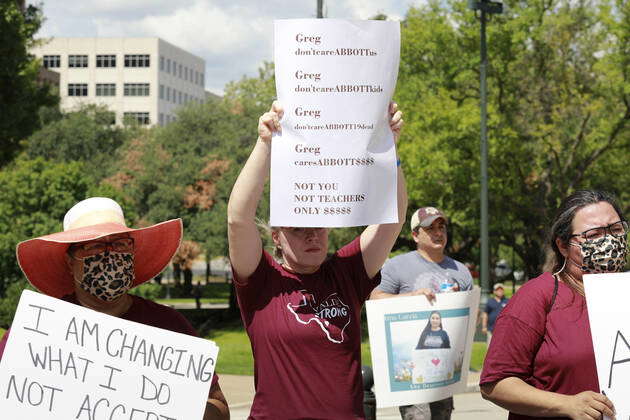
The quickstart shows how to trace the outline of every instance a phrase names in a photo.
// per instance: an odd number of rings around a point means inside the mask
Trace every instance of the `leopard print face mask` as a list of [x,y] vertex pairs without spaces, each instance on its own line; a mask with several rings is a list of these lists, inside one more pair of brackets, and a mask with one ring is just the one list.
[[134,278],[134,261],[133,254],[106,251],[102,253],[88,257],[83,260],[83,277],[80,285],[82,289],[94,296],[104,301],[113,301],[128,291],[133,284]]
[[587,274],[600,273],[621,272],[625,265],[626,256],[628,251],[626,236],[616,237],[610,235],[604,237],[596,240],[588,241],[575,245],[580,247],[582,256],[582,263],[581,268],[583,272]]

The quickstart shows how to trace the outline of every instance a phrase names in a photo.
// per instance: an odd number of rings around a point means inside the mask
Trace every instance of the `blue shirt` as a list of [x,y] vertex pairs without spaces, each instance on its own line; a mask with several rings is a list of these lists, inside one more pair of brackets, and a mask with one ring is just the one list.
[[502,297],[500,301],[497,301],[495,297],[489,298],[486,304],[485,311],[488,315],[488,323],[487,327],[488,331],[492,332],[494,327],[495,322],[498,316],[501,311],[506,305],[508,303],[509,299]]

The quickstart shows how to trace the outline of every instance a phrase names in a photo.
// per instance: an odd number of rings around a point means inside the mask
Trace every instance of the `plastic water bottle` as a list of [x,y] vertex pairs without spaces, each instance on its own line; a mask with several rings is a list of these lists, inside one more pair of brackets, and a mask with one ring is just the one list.
[[451,292],[453,291],[454,287],[454,283],[450,278],[449,276],[442,278],[440,285],[440,293]]

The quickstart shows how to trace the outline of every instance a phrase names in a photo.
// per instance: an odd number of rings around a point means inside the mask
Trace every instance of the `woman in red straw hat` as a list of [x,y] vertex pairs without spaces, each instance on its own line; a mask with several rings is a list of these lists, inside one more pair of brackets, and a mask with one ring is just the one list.
[[[182,234],[181,219],[170,220],[146,228],[134,229],[126,226],[122,209],[116,202],[108,198],[94,197],[75,204],[65,215],[63,225],[64,231],[20,242],[17,247],[17,256],[20,267],[31,284],[44,294],[116,317],[180,333],[197,336],[196,331],[183,316],[171,308],[127,293],[130,289],[151,279],[165,268],[180,245]],[[218,377],[214,374],[203,420],[216,419],[230,419],[227,403],[218,383]],[[0,342],[0,355],[1,359],[9,334],[8,330]]]

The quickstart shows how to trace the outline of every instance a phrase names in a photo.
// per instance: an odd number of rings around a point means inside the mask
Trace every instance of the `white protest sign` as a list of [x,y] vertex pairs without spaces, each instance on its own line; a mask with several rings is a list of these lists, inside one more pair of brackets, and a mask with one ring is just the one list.
[[395,88],[399,63],[400,31],[398,22],[378,21],[355,21],[328,19],[275,20],[275,72],[277,96],[284,109],[281,134],[273,137],[271,163],[271,226],[302,226],[337,227],[397,222],[397,176],[395,148],[389,122],[388,106]]
[[167,420],[202,419],[218,354],[218,347],[210,341],[116,318],[63,301],[30,291],[24,290],[11,328],[9,338],[0,366],[0,395],[2,418],[14,420],[56,420],[60,419],[91,420],[101,419],[116,420]]
[[621,419],[630,419],[630,401],[627,397],[630,389],[630,309],[627,298],[630,294],[630,273],[608,273],[606,274],[590,274],[583,277],[590,326],[596,362],[600,390],[610,398],[616,408],[616,418]]
[[476,288],[471,291],[436,294],[436,303],[431,305],[424,296],[399,297],[366,301],[366,306],[377,407],[386,407],[424,403],[440,400],[466,390],[472,346],[476,323],[480,297],[480,289]]

